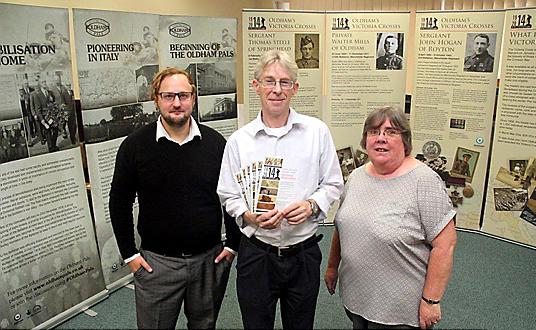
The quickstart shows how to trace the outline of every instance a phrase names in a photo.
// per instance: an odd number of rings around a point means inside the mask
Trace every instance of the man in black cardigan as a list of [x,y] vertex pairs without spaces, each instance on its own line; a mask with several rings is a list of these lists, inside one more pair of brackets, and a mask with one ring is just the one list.
[[[195,87],[188,72],[174,68],[167,68],[159,72],[152,83],[151,97],[160,113],[157,122],[142,127],[126,138],[118,150],[109,201],[111,221],[121,254],[133,272],[136,291],[137,324],[139,328],[175,328],[183,300],[189,328],[215,328],[218,314],[224,295],[234,254],[238,247],[240,232],[234,220],[227,213],[223,212],[227,238],[224,248],[221,241],[222,210],[216,190],[225,143],[225,139],[215,130],[195,122],[191,117],[196,98]],[[132,207],[137,195],[139,205],[138,232],[141,238],[140,251],[135,247]]]

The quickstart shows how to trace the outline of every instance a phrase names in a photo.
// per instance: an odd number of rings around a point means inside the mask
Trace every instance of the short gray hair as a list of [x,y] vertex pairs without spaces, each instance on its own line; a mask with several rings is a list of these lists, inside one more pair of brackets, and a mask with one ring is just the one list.
[[385,106],[371,112],[367,117],[364,124],[360,145],[366,151],[367,133],[370,129],[379,128],[388,119],[392,125],[392,127],[400,131],[405,152],[405,156],[410,156],[412,149],[412,137],[410,125],[404,113],[397,107],[389,106]]
[[298,68],[296,63],[286,52],[278,50],[271,50],[264,53],[260,58],[255,68],[255,79],[260,80],[262,74],[264,70],[267,66],[272,64],[278,62],[282,65],[288,70],[293,81],[297,81],[298,75]]

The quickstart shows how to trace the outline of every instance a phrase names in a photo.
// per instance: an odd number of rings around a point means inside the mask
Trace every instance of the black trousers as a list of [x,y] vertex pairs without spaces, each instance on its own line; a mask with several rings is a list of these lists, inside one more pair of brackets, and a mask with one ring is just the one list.
[[266,251],[250,242],[247,238],[243,237],[240,244],[237,265],[237,294],[242,316],[243,324],[245,329],[273,329],[277,303],[280,299],[282,324],[284,329],[313,329],[315,312],[320,282],[320,265],[322,257],[318,243],[293,255],[281,257],[274,253]]
[[[48,147],[48,151],[51,152],[58,151],[59,149],[56,144],[57,144],[58,132],[58,127],[50,127],[49,129],[45,129],[44,132],[46,140]],[[44,129],[44,127],[41,128]]]

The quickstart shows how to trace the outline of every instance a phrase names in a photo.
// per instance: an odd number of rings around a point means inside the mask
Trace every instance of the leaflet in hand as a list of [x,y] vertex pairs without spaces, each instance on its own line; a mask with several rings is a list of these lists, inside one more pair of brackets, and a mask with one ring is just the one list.
[[235,173],[235,180],[240,186],[242,198],[244,199],[251,213],[262,213],[267,212],[275,208],[278,195],[283,159],[276,157],[266,157],[264,161],[257,161],[245,167],[241,168],[239,172]]

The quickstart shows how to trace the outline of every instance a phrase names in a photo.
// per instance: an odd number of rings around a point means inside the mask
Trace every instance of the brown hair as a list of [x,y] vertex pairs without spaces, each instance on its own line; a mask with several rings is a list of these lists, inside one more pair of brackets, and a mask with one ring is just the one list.
[[360,143],[361,147],[366,151],[367,134],[368,130],[378,128],[387,120],[391,122],[392,127],[400,131],[405,152],[405,156],[410,156],[412,149],[412,142],[411,129],[408,121],[404,113],[398,108],[390,106],[385,106],[373,111],[368,115],[363,127],[362,136]]
[[173,67],[169,67],[159,71],[155,76],[152,82],[151,87],[151,91],[150,96],[153,101],[155,101],[159,92],[160,92],[160,87],[162,82],[166,77],[174,75],[184,75],[187,79],[192,88],[193,96],[194,98],[196,94],[196,88],[194,84],[193,80],[188,72],[184,70]]

